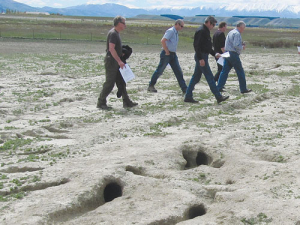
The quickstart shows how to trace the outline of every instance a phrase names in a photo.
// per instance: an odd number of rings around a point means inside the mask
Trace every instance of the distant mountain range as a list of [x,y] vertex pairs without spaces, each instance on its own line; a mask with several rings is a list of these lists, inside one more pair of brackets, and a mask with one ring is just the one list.
[[60,8],[42,7],[44,8],[31,7],[25,4],[19,3],[12,0],[1,0],[0,5],[0,11],[5,12],[6,9],[15,10],[21,12],[46,12],[50,13],[74,16],[86,16],[109,17],[114,17],[117,15],[121,15],[128,18],[137,16],[138,15],[150,15],[173,14],[179,15],[183,17],[189,16],[189,17],[197,15],[214,15],[217,17],[246,16],[261,16],[270,17],[293,18],[300,18],[300,5],[292,5],[274,4],[272,5],[263,3],[251,4],[243,3],[241,4],[227,5],[207,4],[199,2],[199,7],[191,8],[168,8],[146,9],[137,9],[111,3],[94,5],[81,5],[64,8]]

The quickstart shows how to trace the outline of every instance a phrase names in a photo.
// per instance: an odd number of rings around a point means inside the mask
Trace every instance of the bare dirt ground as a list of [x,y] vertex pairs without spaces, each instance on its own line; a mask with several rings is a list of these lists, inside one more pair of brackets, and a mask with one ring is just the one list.
[[[167,69],[156,85],[159,93],[147,93],[147,84],[159,61],[160,46],[132,46],[134,52],[128,62],[137,78],[128,83],[129,94],[139,105],[132,109],[123,109],[121,100],[116,97],[116,89],[109,95],[108,104],[114,108],[110,111],[101,111],[96,108],[96,102],[104,80],[104,43],[91,42],[7,40],[0,39],[0,152],[1,156],[0,179],[0,223],[9,225],[24,224],[109,224],[186,225],[205,224],[210,225],[275,224],[300,225],[300,181],[299,177],[300,163],[299,115],[300,75],[300,60],[296,49],[275,50],[267,49],[248,49],[241,56],[246,73],[248,85],[254,92],[246,94],[239,93],[237,77],[232,70],[226,86],[226,93],[231,98],[218,106],[203,77],[194,92],[195,99],[200,100],[199,104],[184,103],[182,95],[171,69]],[[179,49],[178,55],[187,83],[191,77],[194,67],[193,52],[187,49]],[[216,72],[216,64],[211,56],[211,69]]]

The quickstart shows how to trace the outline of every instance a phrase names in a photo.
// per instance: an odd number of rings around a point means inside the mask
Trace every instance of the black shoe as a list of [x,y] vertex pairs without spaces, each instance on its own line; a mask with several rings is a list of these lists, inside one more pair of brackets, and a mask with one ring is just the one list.
[[197,103],[200,102],[193,99],[194,98],[189,99],[185,98],[184,101],[184,102],[193,103]]
[[109,110],[113,108],[111,107],[109,107],[105,104],[97,104],[97,108],[100,109],[105,110]]
[[218,98],[217,97],[217,102],[220,103],[228,99],[230,97],[228,96],[222,96]]
[[130,108],[134,107],[138,105],[138,103],[133,102],[130,100],[128,101],[123,101],[123,108]]
[[152,92],[156,93],[157,91],[154,86],[155,85],[149,85],[148,89],[146,89],[150,92]]
[[245,91],[241,92],[242,94],[252,92],[252,89],[246,89]]

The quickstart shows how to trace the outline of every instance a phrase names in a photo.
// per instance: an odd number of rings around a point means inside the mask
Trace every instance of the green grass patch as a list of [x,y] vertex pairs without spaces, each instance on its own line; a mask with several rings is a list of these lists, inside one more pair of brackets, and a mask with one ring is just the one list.
[[298,85],[293,85],[292,88],[288,89],[287,94],[287,95],[291,96],[298,97],[300,96],[300,86]]
[[24,139],[16,138],[18,139],[9,140],[5,142],[1,147],[0,145],[0,151],[11,150],[15,150],[26,145],[31,144],[33,140],[31,139]]
[[240,221],[245,225],[249,225],[262,224],[268,224],[272,222],[273,220],[272,218],[268,218],[268,216],[267,215],[263,213],[259,213],[256,217],[248,218],[250,219],[244,218]]

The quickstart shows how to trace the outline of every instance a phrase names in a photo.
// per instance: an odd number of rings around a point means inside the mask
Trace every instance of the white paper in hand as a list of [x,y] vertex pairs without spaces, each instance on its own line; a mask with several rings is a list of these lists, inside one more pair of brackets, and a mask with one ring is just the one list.
[[217,60],[217,63],[221,65],[222,67],[224,64],[224,59],[225,58],[221,57]]
[[228,52],[226,52],[222,54],[221,53],[221,57],[226,57],[224,58],[230,57],[230,53]]
[[135,78],[135,76],[132,71],[128,64],[124,64],[126,65],[122,68],[124,69],[119,68],[121,74],[123,78],[126,83],[131,80]]
[[221,54],[221,56],[217,61],[217,63],[223,66],[224,64],[224,56],[225,58],[230,57],[230,56],[229,52],[224,52],[226,53]]

